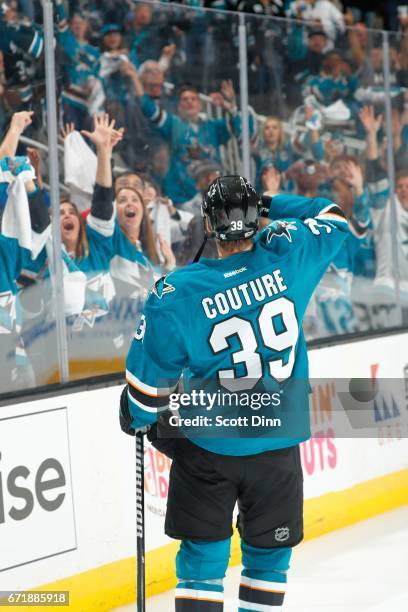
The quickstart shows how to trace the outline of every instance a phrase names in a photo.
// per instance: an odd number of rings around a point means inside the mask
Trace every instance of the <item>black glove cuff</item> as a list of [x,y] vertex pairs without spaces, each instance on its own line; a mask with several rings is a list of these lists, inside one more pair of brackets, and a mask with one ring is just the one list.
[[262,196],[258,211],[259,211],[259,216],[265,218],[269,218],[270,206],[271,208],[272,202],[272,198],[269,196]]
[[128,399],[128,389],[126,385],[121,393],[120,402],[119,418],[120,426],[123,432],[129,435],[134,436],[135,434],[135,430],[132,426],[133,419],[131,415],[129,410]]

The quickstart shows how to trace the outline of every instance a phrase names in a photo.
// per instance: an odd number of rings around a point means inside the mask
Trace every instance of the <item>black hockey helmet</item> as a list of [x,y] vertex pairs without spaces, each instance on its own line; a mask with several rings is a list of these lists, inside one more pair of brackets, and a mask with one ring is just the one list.
[[256,234],[258,227],[258,208],[260,204],[260,197],[250,183],[244,178],[238,175],[227,175],[215,179],[209,186],[203,199],[202,208],[203,217],[208,220],[209,227],[213,234],[218,240],[227,241],[246,239]]

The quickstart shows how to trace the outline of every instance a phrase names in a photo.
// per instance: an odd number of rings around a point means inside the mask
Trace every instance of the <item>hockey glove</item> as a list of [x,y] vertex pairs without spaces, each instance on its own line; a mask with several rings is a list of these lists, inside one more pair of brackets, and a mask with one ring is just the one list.
[[148,426],[141,427],[136,429],[132,427],[133,418],[132,417],[129,410],[128,399],[128,389],[126,384],[121,394],[120,402],[119,417],[120,426],[123,432],[129,435],[134,436],[138,432],[146,433],[150,427]]
[[261,201],[258,207],[258,213],[260,217],[265,218],[269,218],[270,206],[271,208],[272,201],[272,197],[264,195],[261,197]]

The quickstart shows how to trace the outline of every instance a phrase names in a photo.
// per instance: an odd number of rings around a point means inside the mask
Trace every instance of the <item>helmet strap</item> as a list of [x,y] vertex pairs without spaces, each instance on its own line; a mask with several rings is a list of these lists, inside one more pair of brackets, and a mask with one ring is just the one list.
[[205,217],[203,217],[202,222],[203,220],[204,237],[203,241],[193,260],[192,259],[192,263],[197,263],[201,257],[207,241],[209,238],[214,237],[214,233],[212,233],[208,234],[208,230],[207,232]]
[[206,244],[208,238],[206,234],[202,243],[194,258],[192,263],[197,263],[199,260],[202,254]]

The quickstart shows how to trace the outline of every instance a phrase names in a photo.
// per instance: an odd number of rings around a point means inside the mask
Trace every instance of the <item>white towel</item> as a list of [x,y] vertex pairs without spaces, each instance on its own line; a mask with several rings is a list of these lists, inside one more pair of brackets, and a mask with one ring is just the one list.
[[[87,279],[85,274],[77,268],[75,264],[69,259],[63,248],[62,257],[65,316],[79,315],[84,310]],[[47,241],[46,247],[52,285],[54,293],[55,291],[53,268],[54,270],[53,261],[52,238]],[[51,307],[55,306],[55,298],[51,302]],[[50,316],[55,317],[55,312],[52,312]]]
[[309,94],[304,101],[304,105],[320,111],[323,117],[327,121],[346,121],[350,119],[351,115],[350,109],[347,107],[341,99],[339,99],[333,103],[327,106],[322,105],[316,98],[314,94]]
[[72,199],[82,211],[90,205],[96,179],[97,161],[96,156],[77,130],[68,135],[64,142],[64,174],[65,184],[74,191],[75,195],[79,192],[84,195],[81,202],[78,197]]
[[327,121],[346,121],[350,119],[351,115],[350,109],[345,105],[343,101],[340,99],[328,106],[322,108],[322,113],[324,117]]
[[396,202],[396,207],[397,227],[394,227],[393,220],[391,199],[389,200],[385,208],[374,220],[374,232],[375,246],[377,261],[377,271],[375,281],[375,286],[381,288],[388,288],[394,290],[395,286],[395,272],[393,252],[393,247],[392,243],[396,242],[397,247],[400,288],[405,302],[408,296],[408,212],[402,205],[397,196],[395,196]]
[[[0,182],[9,184],[7,196],[7,200],[3,214],[1,225],[1,232],[4,236],[17,239],[21,247],[25,248],[32,251],[34,241],[31,226],[28,198],[25,186],[26,181],[35,179],[35,173],[27,157],[4,158],[0,167]],[[34,258],[38,253],[38,250],[33,254]]]

